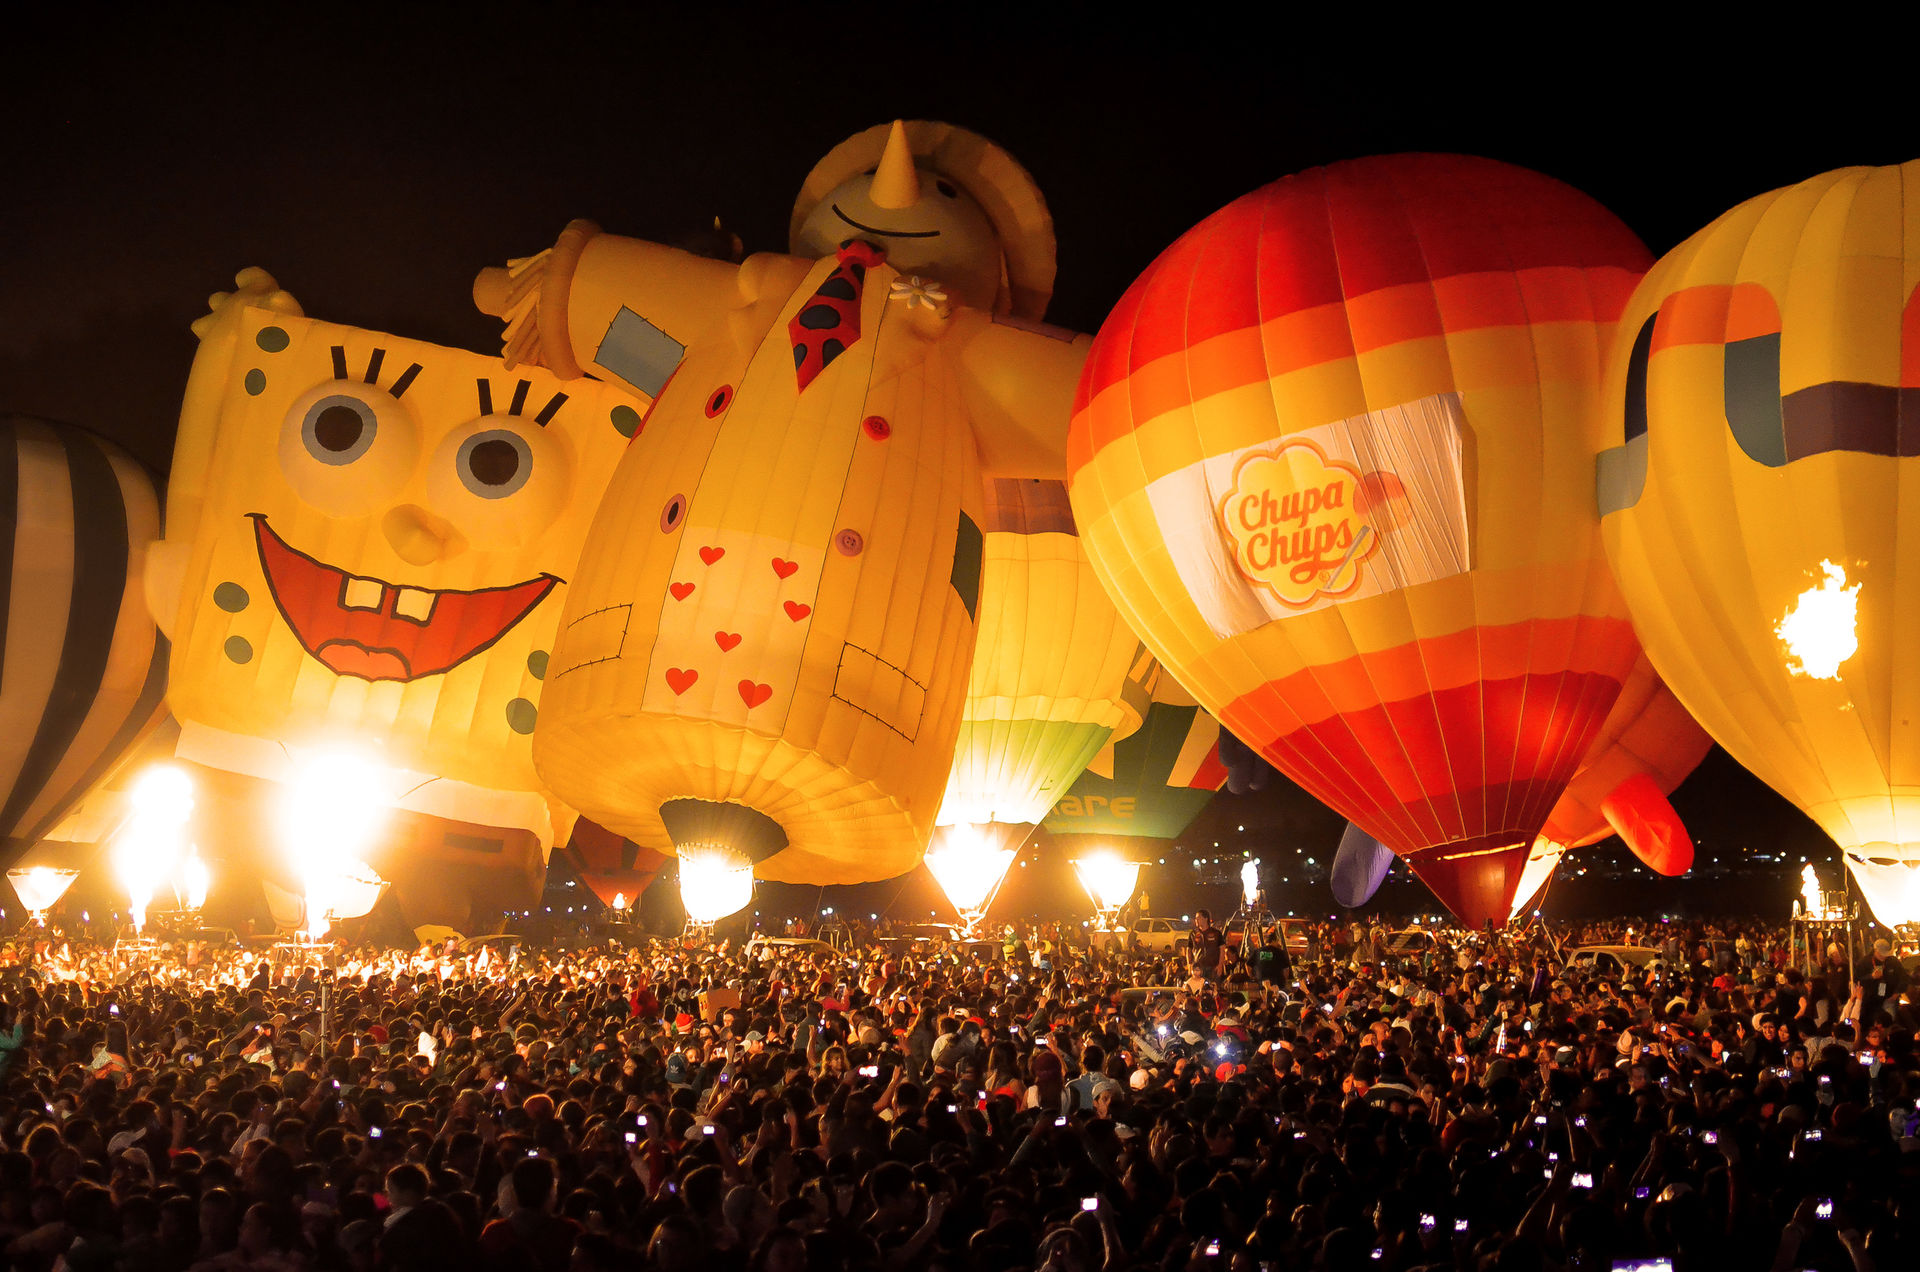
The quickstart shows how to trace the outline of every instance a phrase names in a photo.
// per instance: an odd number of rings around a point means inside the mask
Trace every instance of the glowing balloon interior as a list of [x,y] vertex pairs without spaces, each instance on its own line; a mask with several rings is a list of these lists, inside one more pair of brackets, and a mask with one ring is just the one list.
[[981,827],[965,823],[936,830],[934,841],[925,858],[926,865],[961,918],[969,936],[977,929],[1018,853],[1017,845],[1009,843],[1005,832],[1015,829],[1001,826]]
[[[363,859],[388,816],[397,795],[390,770],[363,754],[347,750],[332,750],[300,756],[282,797],[283,839],[291,864],[304,885],[310,934],[315,940],[324,934],[331,919],[360,917],[370,910],[383,884]],[[349,912],[365,899],[367,909]]]
[[681,899],[689,921],[697,927],[707,927],[743,909],[752,900],[754,879],[752,863],[742,855],[725,846],[688,844],[681,847],[679,868]]
[[1137,886],[1142,864],[1109,852],[1096,852],[1074,860],[1073,865],[1083,885],[1103,920],[1110,921],[1130,900]]
[[115,864],[128,895],[135,931],[144,931],[148,906],[160,886],[171,878],[185,846],[185,831],[195,805],[193,782],[179,767],[158,764],[142,773],[130,790],[131,815],[117,838],[114,851]]
[[64,896],[78,876],[78,871],[44,866],[10,869],[7,878],[22,902],[33,916],[44,925],[45,914]]

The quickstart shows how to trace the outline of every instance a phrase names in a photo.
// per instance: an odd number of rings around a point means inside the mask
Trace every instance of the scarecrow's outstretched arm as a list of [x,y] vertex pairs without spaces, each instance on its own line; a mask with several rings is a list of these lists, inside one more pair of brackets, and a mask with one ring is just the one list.
[[1034,323],[1017,323],[970,313],[959,320],[965,325],[954,334],[960,342],[962,381],[984,475],[992,477],[1066,478],[1065,445],[1074,394],[1092,337]]
[[756,267],[708,259],[652,242],[604,234],[589,222],[575,220],[547,252],[481,271],[474,284],[475,302],[482,311],[508,320],[503,349],[509,366],[523,361],[544,365],[567,379],[585,374],[622,382],[649,399],[658,395],[688,346],[734,309],[752,301],[748,281]]

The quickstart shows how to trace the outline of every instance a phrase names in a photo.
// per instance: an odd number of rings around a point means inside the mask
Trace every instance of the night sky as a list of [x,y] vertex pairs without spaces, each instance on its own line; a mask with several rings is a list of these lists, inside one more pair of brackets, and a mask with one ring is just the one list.
[[[547,247],[570,217],[591,217],[613,232],[673,242],[722,217],[751,250],[782,250],[793,196],[812,163],[848,134],[896,116],[950,119],[997,139],[1030,169],[1051,204],[1060,245],[1053,322],[1089,331],[1152,256],[1201,217],[1260,184],[1320,162],[1405,149],[1466,151],[1522,164],[1575,184],[1613,209],[1659,253],[1743,198],[1839,165],[1899,163],[1920,153],[1898,32],[1861,29],[1845,44],[1775,22],[1769,43],[1743,52],[1725,31],[1656,29],[1654,16],[1559,8],[1476,35],[1459,15],[1418,30],[1397,29],[1399,5],[1360,15],[1355,30],[1313,29],[1284,14],[1263,26],[1224,6],[1089,6],[1037,20],[1023,7],[956,29],[951,9],[706,5],[605,12],[585,6],[428,10],[313,8],[300,26],[253,8],[198,11],[169,25],[12,28],[0,100],[0,408],[86,424],[164,471],[193,342],[187,326],[241,266],[264,265],[317,317],[492,352],[499,324],[473,310],[468,291],[476,269]],[[1804,837],[1812,828],[1717,752],[1674,801],[1704,837]],[[1210,814],[1287,834],[1338,835],[1338,821],[1291,791]]]

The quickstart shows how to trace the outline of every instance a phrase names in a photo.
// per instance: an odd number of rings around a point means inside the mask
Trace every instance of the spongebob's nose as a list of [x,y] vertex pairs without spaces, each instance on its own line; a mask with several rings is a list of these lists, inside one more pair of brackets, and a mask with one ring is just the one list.
[[424,566],[456,556],[465,551],[467,545],[463,535],[444,519],[417,505],[403,504],[390,509],[382,519],[381,530],[400,559],[414,566]]

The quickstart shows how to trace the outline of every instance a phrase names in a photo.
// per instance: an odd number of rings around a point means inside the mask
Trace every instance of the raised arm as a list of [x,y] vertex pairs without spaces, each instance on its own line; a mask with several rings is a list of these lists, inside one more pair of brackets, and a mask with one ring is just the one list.
[[705,258],[651,242],[605,234],[591,222],[575,220],[548,251],[482,271],[474,282],[474,300],[481,311],[507,320],[503,352],[508,365],[532,361],[567,379],[589,374],[624,384],[650,400],[658,396],[689,344],[732,311],[753,304],[769,271],[792,276],[785,290],[773,289],[777,304],[805,272],[808,263],[783,257],[757,256],[740,265]]

